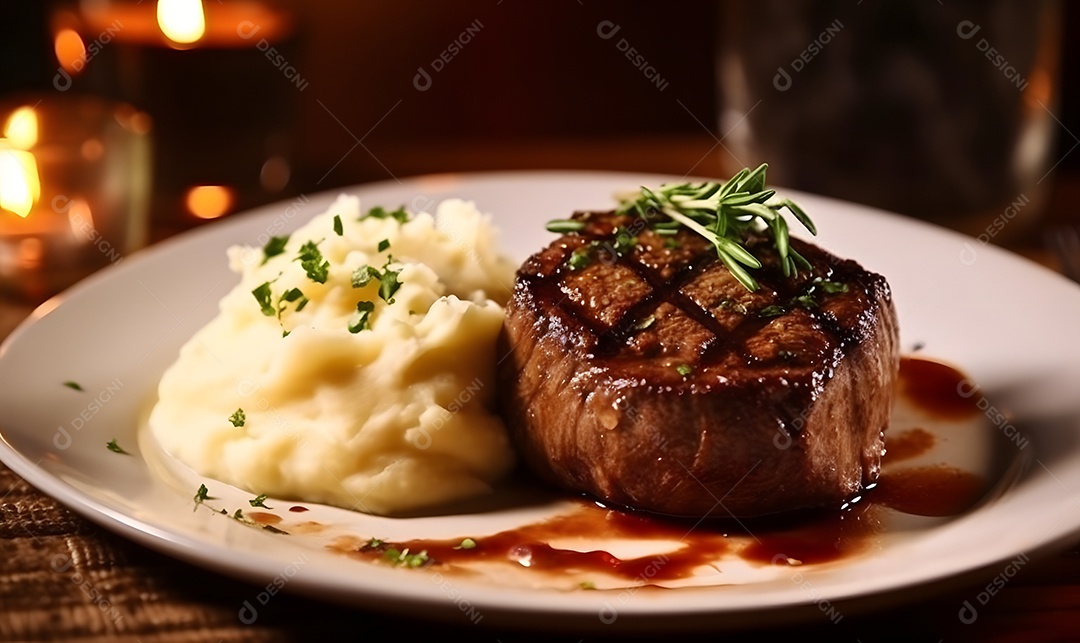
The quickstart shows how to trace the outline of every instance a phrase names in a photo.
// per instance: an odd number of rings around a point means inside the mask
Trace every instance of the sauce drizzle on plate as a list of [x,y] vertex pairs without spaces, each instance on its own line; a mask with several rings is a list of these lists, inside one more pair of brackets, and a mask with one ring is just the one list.
[[[700,520],[678,519],[617,508],[582,499],[571,511],[546,520],[489,535],[463,534],[461,538],[404,540],[395,542],[369,541],[353,538],[340,539],[331,548],[356,558],[386,562],[388,552],[425,552],[424,566],[437,565],[440,571],[465,570],[474,563],[505,564],[553,574],[605,574],[637,585],[654,585],[689,577],[725,557],[735,557],[749,564],[792,566],[826,564],[865,552],[886,529],[884,517],[890,512],[937,518],[959,515],[977,504],[988,492],[989,482],[981,476],[944,463],[914,466],[896,465],[933,452],[939,437],[921,426],[895,426],[886,433],[887,454],[880,479],[839,507],[750,520],[708,518]],[[925,359],[906,357],[902,360],[898,390],[901,400],[920,414],[958,421],[978,413],[977,398],[964,392],[975,389],[964,375],[948,365]],[[610,551],[581,547],[580,542],[625,540],[655,546],[655,552],[618,557]]]

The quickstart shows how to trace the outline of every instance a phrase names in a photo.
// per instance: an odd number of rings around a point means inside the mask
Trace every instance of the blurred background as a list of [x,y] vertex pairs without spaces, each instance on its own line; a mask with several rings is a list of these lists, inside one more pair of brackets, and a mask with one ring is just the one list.
[[[343,1],[333,0],[3,0],[0,4],[0,340],[51,295],[151,244],[266,203],[288,209],[316,192],[431,173],[541,169],[623,170],[717,179],[767,160],[771,183],[877,206],[968,233],[971,248],[997,243],[1080,280],[1080,122],[1077,69],[1080,4],[1038,0],[687,0],[677,3],[570,0]],[[238,597],[254,595],[250,586],[196,570],[95,529],[0,466],[0,512],[26,524],[14,534],[41,556],[11,556],[10,577],[40,590],[41,611],[11,610],[9,627],[47,637],[61,626],[97,641],[115,631],[78,570],[92,570],[102,589],[122,591],[133,578],[141,609],[128,613],[120,638],[159,633],[157,640],[250,640],[258,634],[236,623]],[[981,631],[1024,640],[1076,630],[1078,555],[1075,547],[1013,585],[980,620]],[[305,599],[280,597],[258,626],[261,633],[356,625],[355,616]],[[913,612],[906,607],[881,621],[876,613],[845,632],[879,631],[890,640],[918,628],[973,632],[955,619],[960,598]],[[63,543],[72,572],[61,574],[35,532]]]
[[1002,243],[1052,265],[1046,230],[1073,220],[1071,198],[1079,192],[1077,143],[1076,46],[1062,36],[1078,21],[1076,4],[1037,1],[869,0],[810,2],[689,0],[674,10],[654,4],[593,0],[546,2],[495,0],[361,2],[246,0],[9,0],[0,7],[0,278],[5,296],[33,303],[144,245],[260,204],[292,201],[317,191],[435,172],[550,168],[624,170],[716,177],[768,160],[772,183],[875,205],[953,227],[989,243]]

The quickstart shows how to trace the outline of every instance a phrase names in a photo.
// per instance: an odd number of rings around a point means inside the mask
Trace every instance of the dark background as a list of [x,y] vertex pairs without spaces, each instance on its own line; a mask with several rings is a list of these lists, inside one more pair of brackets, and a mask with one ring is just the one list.
[[[286,136],[270,142],[285,149],[294,166],[288,185],[276,193],[248,193],[235,209],[286,199],[296,194],[432,172],[549,168],[626,170],[709,174],[721,171],[725,158],[719,147],[717,49],[732,37],[747,36],[725,18],[740,8],[779,46],[789,46],[772,27],[791,14],[817,8],[827,17],[916,6],[921,11],[981,11],[988,3],[951,0],[845,0],[841,2],[688,1],[671,3],[600,0],[312,1],[287,3],[299,21],[296,37],[285,50],[307,85],[296,91],[264,57],[233,68],[215,53],[184,52],[193,64],[178,73],[149,78],[141,108],[170,107],[169,92],[179,92],[221,129],[210,132],[163,126],[165,114],[155,114],[157,200],[153,204],[157,239],[199,222],[177,218],[169,199],[170,180],[184,173],[202,173],[205,181],[229,166],[234,129],[260,138],[273,128]],[[152,552],[90,525],[0,467],[1,508],[84,554],[90,570],[144,590],[139,632],[159,632],[158,640],[303,640],[346,631],[366,635],[439,632],[442,624],[361,613],[303,597],[280,597],[255,630],[237,630],[235,597],[251,596],[252,587]],[[1075,548],[1023,574],[972,629],[956,621],[956,606],[973,595],[968,586],[936,602],[930,593],[923,603],[848,620],[825,633],[822,620],[813,631],[788,630],[780,636],[850,640],[947,640],[1055,640],[1078,627],[1080,552]],[[52,95],[57,63],[51,43],[50,14],[72,2],[4,0],[0,3],[0,101],[29,91]],[[1080,24],[1078,4],[1062,2],[1062,40],[1052,159],[1057,220],[1076,220],[1073,204],[1080,195],[1080,152],[1074,152],[1080,104],[1076,86],[1078,49],[1072,35]],[[92,614],[85,622],[71,618],[66,631],[84,631],[99,613],[78,588],[46,568],[44,555],[31,554],[8,566],[27,578],[63,586],[32,615],[12,609],[7,627],[57,631],[45,616]],[[609,41],[597,36],[597,24],[610,20],[667,82],[661,92]],[[414,76],[476,20],[484,26],[422,93],[413,84]],[[91,65],[106,72],[78,90],[129,99],[108,70],[120,46],[109,46]],[[0,307],[0,338],[32,310],[26,305],[10,311]],[[971,65],[985,73],[990,63],[966,46]],[[808,96],[802,106],[811,114],[829,97]],[[858,32],[859,21],[844,18],[848,36]],[[1033,3],[1015,0],[1010,9],[1022,11]],[[30,595],[41,586],[28,582],[19,589]],[[693,640],[718,640],[726,635],[711,633]],[[991,140],[1000,133],[988,129],[978,134]],[[753,632],[739,638],[773,638]]]
[[[608,148],[632,141],[663,139],[711,141],[717,127],[716,53],[724,17],[732,3],[693,0],[672,4],[594,0],[538,2],[475,0],[436,3],[418,0],[350,3],[322,1],[286,4],[298,17],[299,30],[290,61],[309,85],[289,98],[294,104],[286,118],[295,169],[289,192],[326,189],[358,182],[447,170],[482,170],[533,167],[596,168],[600,162],[587,152],[568,158],[557,151],[561,141],[582,141]],[[48,31],[48,13],[56,3],[15,0],[0,5],[0,96],[21,90],[49,91],[56,66]],[[668,83],[661,92],[596,30],[600,20],[611,20]],[[484,27],[443,70],[435,74],[430,90],[419,93],[412,84],[419,67],[429,65],[450,42],[477,19]],[[1069,80],[1076,76],[1077,44],[1065,36],[1062,59],[1060,104],[1054,112],[1066,127],[1077,121],[1077,89]],[[650,171],[669,164],[666,160],[633,153],[629,147],[615,169]],[[1063,3],[1064,35],[1073,32],[1080,14],[1075,3]],[[1063,127],[1055,133],[1060,157],[1076,140]],[[1068,154],[1059,169],[1077,168],[1080,155]],[[846,11],[860,1],[830,3]],[[938,0],[916,0],[933,9]],[[862,0],[871,5],[888,5],[884,0]],[[203,98],[210,105],[219,98],[211,93]],[[966,3],[941,0],[952,8]]]

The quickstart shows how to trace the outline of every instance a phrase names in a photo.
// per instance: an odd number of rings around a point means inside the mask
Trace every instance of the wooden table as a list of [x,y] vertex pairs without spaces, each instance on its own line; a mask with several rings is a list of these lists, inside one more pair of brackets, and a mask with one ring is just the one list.
[[[279,595],[252,625],[240,621],[241,604],[260,588],[166,557],[103,530],[41,493],[0,464],[0,640],[221,641],[319,640],[336,634],[359,638],[445,637],[495,641],[530,640],[590,640],[606,638],[602,633],[532,632],[461,620],[445,623],[426,620],[423,613],[407,618],[348,608],[287,594]],[[725,633],[724,637],[752,640],[776,636],[852,641],[897,640],[1074,640],[1080,637],[1080,537],[1075,547],[1028,564],[985,606],[979,606],[978,618],[971,624],[961,621],[961,608],[984,588],[988,578],[961,581],[953,586],[923,588],[914,602],[844,613],[835,625],[823,615],[782,629],[763,622],[759,628]],[[449,167],[458,170],[534,167],[566,167],[683,173],[700,161],[696,174],[718,174],[716,158],[709,155],[709,138],[659,141],[547,143],[543,146],[509,145],[455,149],[439,157],[426,148],[422,165],[409,165],[406,152],[386,161],[401,176]],[[1080,193],[1080,180],[1074,175],[1059,179],[1046,220],[1048,224],[1073,218],[1069,206]],[[0,338],[6,335],[33,307],[9,301],[0,304]],[[1032,236],[1014,248],[1032,258],[1054,265]],[[718,632],[702,632],[687,638],[716,641]],[[933,561],[912,561],[912,565],[934,565]]]

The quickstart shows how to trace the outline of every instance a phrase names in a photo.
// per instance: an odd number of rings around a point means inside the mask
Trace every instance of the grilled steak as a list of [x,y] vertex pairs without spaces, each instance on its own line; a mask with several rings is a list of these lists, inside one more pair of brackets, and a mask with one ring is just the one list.
[[604,212],[578,212],[573,218],[586,224],[580,232],[563,236],[527,260],[520,268],[501,337],[500,406],[516,444],[530,468],[551,483],[619,505],[671,515],[745,517],[830,504],[850,497],[878,475],[898,367],[898,327],[886,279],[796,238],[790,243],[814,268],[785,278],[770,240],[752,237],[745,245],[765,266],[753,274],[762,287],[751,293],[734,278],[705,239],[683,229],[674,237],[663,237],[635,216]]

